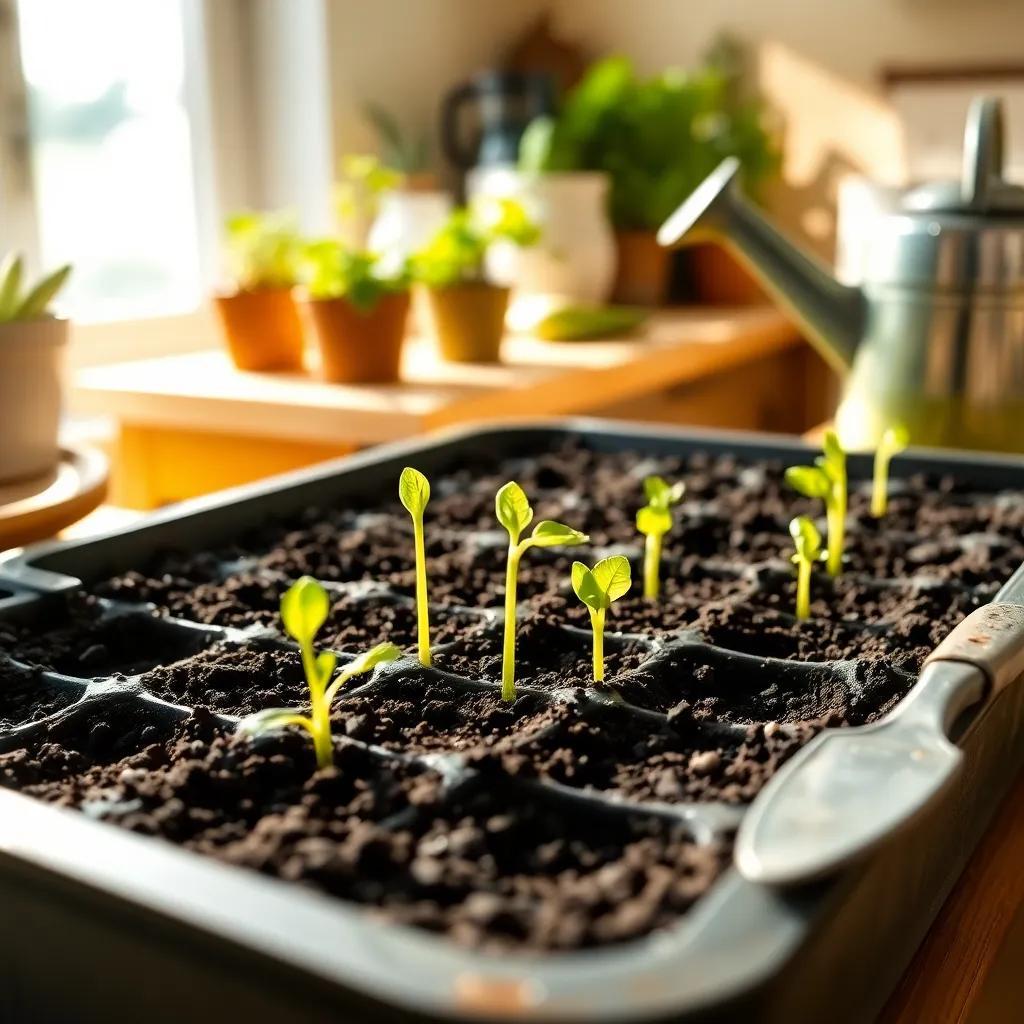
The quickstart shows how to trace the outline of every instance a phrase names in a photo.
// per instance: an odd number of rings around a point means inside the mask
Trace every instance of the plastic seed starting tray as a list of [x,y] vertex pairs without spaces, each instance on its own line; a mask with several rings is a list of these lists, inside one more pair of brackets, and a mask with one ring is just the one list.
[[[842,877],[800,889],[776,890],[750,883],[727,865],[731,840],[746,807],[733,799],[636,797],[613,771],[604,790],[555,777],[515,778],[468,760],[437,730],[410,752],[374,730],[345,739],[370,775],[404,769],[439,779],[426,806],[406,805],[377,824],[422,835],[436,817],[480,820],[512,808],[539,843],[569,833],[583,850],[648,841],[676,877],[696,878],[694,902],[679,885],[666,895],[668,926],[633,941],[549,955],[472,951],[420,930],[374,919],[351,903],[228,865],[91,820],[132,811],[100,802],[70,813],[0,789],[0,900],[7,921],[0,934],[0,1019],[23,1022],[239,1019],[293,1021],[487,1020],[515,1016],[554,1021],[720,1021],[867,1020],[881,1008],[1024,759],[1021,689],[1013,686],[962,735],[967,768],[934,811]],[[0,622],[45,625],[58,596],[148,562],[159,549],[213,550],[246,527],[303,509],[393,492],[401,466],[411,463],[434,477],[470,454],[516,455],[572,437],[597,450],[671,454],[732,452],[748,458],[797,459],[810,450],[796,443],[585,423],[463,433],[428,443],[392,447],[162,513],[135,527],[95,540],[40,547],[0,567]],[[214,649],[229,658],[232,651],[295,654],[265,615],[243,629],[157,615],[136,603],[105,599],[92,632],[133,638],[121,663],[104,662],[102,644],[67,653],[42,674],[14,654],[0,657],[0,686],[34,687],[20,721],[0,721],[0,752],[34,747],[83,727],[112,758],[167,737],[193,713],[187,702],[152,687],[152,668]],[[496,754],[528,757],[569,722],[590,729],[591,757],[613,764],[679,747],[670,713],[629,704],[627,668],[611,692],[520,686],[533,725],[493,740]],[[703,667],[724,681],[774,672],[790,694],[859,689],[863,678],[856,661],[804,662],[760,657],[720,647],[684,627],[657,638],[617,631],[612,617],[606,642],[609,653],[628,648],[645,671],[686,676]],[[402,692],[494,695],[497,681],[431,670],[405,658],[342,694],[338,706],[368,705]],[[904,458],[897,472],[947,471],[981,488],[1024,487],[1024,461],[944,456]],[[451,603],[433,613],[485,645],[501,633],[501,617],[491,609]],[[335,580],[326,586],[353,609],[363,602],[409,611],[411,598],[371,582]],[[722,564],[707,567],[755,593],[785,571],[781,566]],[[695,726],[726,751],[743,747],[749,723],[710,720]],[[279,594],[293,575],[265,567],[255,572],[261,584]],[[565,624],[561,636],[589,659],[590,631]],[[772,730],[780,749],[800,740],[800,724]],[[993,592],[964,584],[966,608],[989,600]],[[914,679],[892,667],[888,684],[907,693]],[[214,710],[214,722],[231,732],[239,716]],[[224,578],[248,567],[232,561],[216,568]],[[344,665],[357,652],[328,643]],[[1020,572],[999,596],[1017,594]]]

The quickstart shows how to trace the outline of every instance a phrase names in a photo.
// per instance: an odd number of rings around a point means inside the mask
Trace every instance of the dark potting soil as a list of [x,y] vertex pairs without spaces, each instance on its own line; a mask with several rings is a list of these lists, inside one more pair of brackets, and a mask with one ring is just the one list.
[[[721,458],[662,459],[570,448],[496,466],[477,460],[434,480],[426,527],[434,669],[417,665],[411,524],[397,502],[305,513],[198,555],[172,554],[101,584],[54,616],[49,628],[0,628],[0,671],[0,784],[261,872],[319,888],[388,919],[439,932],[471,947],[560,951],[623,941],[672,925],[727,865],[736,817],[783,762],[820,729],[865,723],[884,715],[907,693],[930,649],[969,611],[987,601],[1024,558],[1024,504],[1017,493],[979,495],[946,478],[894,482],[890,514],[881,526],[868,516],[868,491],[855,485],[851,494],[845,573],[837,580],[815,575],[811,620],[796,623],[788,520],[819,510],[784,487],[781,467]],[[290,581],[305,572],[326,582],[333,605],[318,641],[346,659],[386,639],[411,657],[347,684],[334,705],[335,768],[317,772],[304,734],[235,737],[234,717],[277,706],[308,707],[298,656],[280,631],[278,604]],[[499,695],[506,536],[493,519],[494,492],[513,477],[523,485],[539,518],[557,518],[592,534],[584,549],[531,549],[519,572],[518,700],[507,705]],[[608,614],[605,685],[593,687],[589,617],[567,586],[571,562],[615,552],[631,557],[636,585]],[[663,550],[663,598],[654,605],[639,596],[641,552],[633,522],[645,474],[685,480],[688,492]],[[116,685],[95,687],[79,702],[87,679],[112,679]],[[80,677],[65,683],[40,669]],[[28,722],[15,739],[2,730]]]

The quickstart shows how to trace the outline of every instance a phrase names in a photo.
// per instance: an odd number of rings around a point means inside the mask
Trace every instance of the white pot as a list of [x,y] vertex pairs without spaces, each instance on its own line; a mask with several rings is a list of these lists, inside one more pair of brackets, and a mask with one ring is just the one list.
[[41,475],[55,467],[59,457],[58,438],[61,409],[63,356],[68,326],[66,320],[49,317],[29,321],[0,323],[0,483]]
[[491,196],[517,199],[542,229],[538,245],[522,249],[507,242],[492,246],[487,258],[487,274],[496,282],[516,289],[509,315],[510,326],[525,329],[551,309],[569,303],[604,303],[610,295],[616,268],[615,240],[607,214],[608,176],[601,172],[565,172],[545,174],[523,174],[512,168],[478,168],[471,171],[466,182],[470,197]]
[[400,267],[404,260],[427,244],[445,223],[452,209],[452,201],[447,193],[440,191],[411,191],[397,190],[383,195],[379,213],[370,230],[367,241],[368,248],[381,256],[384,267]]

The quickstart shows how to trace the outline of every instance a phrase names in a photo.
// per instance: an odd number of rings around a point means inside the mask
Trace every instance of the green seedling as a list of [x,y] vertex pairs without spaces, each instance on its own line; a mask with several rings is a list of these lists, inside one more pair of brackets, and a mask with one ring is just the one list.
[[822,499],[825,505],[828,533],[828,543],[827,568],[830,575],[838,577],[842,568],[847,500],[846,454],[834,432],[829,430],[825,435],[822,457],[816,458],[814,466],[798,466],[788,468],[785,473],[786,482],[799,493],[807,497]]
[[47,315],[49,304],[64,285],[71,272],[71,265],[65,265],[42,279],[31,289],[23,290],[23,261],[21,256],[11,252],[0,265],[0,323],[33,320]]
[[595,683],[600,684],[604,679],[604,634],[605,616],[612,603],[627,593],[631,585],[631,569],[628,559],[620,554],[599,560],[591,570],[583,562],[573,562],[571,578],[573,590],[589,611],[593,634],[593,667]]
[[406,466],[401,473],[399,484],[399,495],[401,503],[410,514],[413,522],[416,571],[416,598],[418,653],[420,662],[428,668],[431,664],[428,603],[423,518],[425,509],[430,499],[430,485],[426,476],[414,468]]
[[496,496],[496,516],[509,535],[506,578],[504,636],[502,674],[502,698],[507,701],[515,700],[515,653],[517,604],[516,595],[518,568],[523,554],[532,547],[568,546],[586,543],[590,538],[581,532],[560,523],[548,520],[538,521],[529,537],[521,539],[522,533],[532,521],[534,513],[523,490],[516,482],[512,481],[500,488]]
[[670,485],[660,476],[653,475],[645,478],[643,485],[648,504],[637,512],[636,521],[637,528],[645,537],[644,572],[644,597],[650,600],[657,600],[660,589],[660,567],[663,536],[672,528],[671,508],[681,502],[686,486],[680,482]]
[[801,621],[810,617],[810,584],[813,565],[823,558],[820,533],[810,518],[806,516],[799,516],[791,520],[789,528],[796,550],[791,560],[798,566],[798,573],[796,607],[796,618]]
[[239,731],[253,735],[290,726],[298,726],[306,730],[312,739],[318,768],[329,768],[333,762],[330,716],[331,705],[339,690],[351,677],[371,671],[376,665],[396,660],[402,654],[394,644],[387,642],[380,644],[358,656],[344,668],[331,683],[336,667],[336,655],[329,651],[316,652],[313,645],[315,637],[328,615],[330,603],[326,589],[312,577],[304,576],[289,588],[281,600],[281,617],[286,630],[299,645],[303,669],[309,687],[311,712],[307,717],[290,709],[268,709],[247,717],[239,724]]
[[890,464],[893,457],[905,450],[909,443],[909,432],[904,425],[896,425],[884,431],[875,454],[874,463],[871,514],[876,518],[881,518],[886,514],[888,502],[888,480]]

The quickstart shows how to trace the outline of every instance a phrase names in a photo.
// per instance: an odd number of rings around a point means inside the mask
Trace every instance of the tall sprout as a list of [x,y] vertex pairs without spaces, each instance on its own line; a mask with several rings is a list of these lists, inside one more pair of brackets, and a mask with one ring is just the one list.
[[629,591],[631,584],[631,569],[628,559],[620,554],[599,560],[592,569],[579,561],[573,562],[571,580],[575,594],[589,610],[593,636],[593,671],[595,683],[600,684],[604,679],[604,630],[606,613],[613,603]]
[[522,488],[512,480],[499,489],[496,496],[496,513],[498,520],[509,534],[509,542],[506,571],[504,636],[502,670],[502,698],[507,701],[515,700],[515,663],[518,571],[521,558],[530,547],[569,546],[585,543],[590,537],[561,523],[547,520],[538,522],[529,537],[522,539],[522,534],[532,521],[534,513]]
[[413,523],[415,556],[418,657],[423,665],[429,667],[432,663],[429,632],[429,615],[423,517],[425,509],[430,499],[430,485],[425,475],[411,467],[406,467],[401,474],[399,484],[399,500],[410,514]]
[[788,468],[785,472],[785,479],[793,489],[807,497],[820,499],[824,502],[828,529],[827,552],[827,569],[830,575],[837,576],[841,573],[845,538],[845,526],[847,507],[847,489],[846,454],[834,432],[829,430],[825,435],[823,455],[817,458],[814,466],[797,466]]
[[671,509],[681,501],[686,487],[681,481],[671,485],[660,476],[652,475],[644,479],[643,485],[648,504],[637,512],[636,523],[638,531],[645,536],[644,563],[644,598],[656,601],[660,591],[660,568],[663,536],[671,529],[673,521]]
[[871,502],[871,514],[876,518],[881,518],[886,515],[888,504],[888,482],[890,465],[893,457],[906,449],[909,443],[909,432],[905,426],[896,425],[889,428],[883,433],[874,457],[872,497]]

